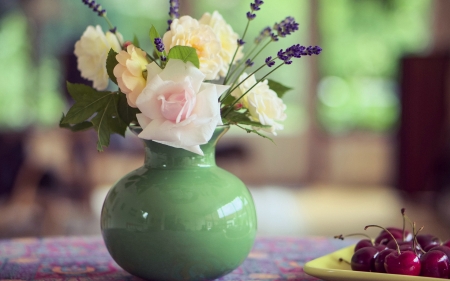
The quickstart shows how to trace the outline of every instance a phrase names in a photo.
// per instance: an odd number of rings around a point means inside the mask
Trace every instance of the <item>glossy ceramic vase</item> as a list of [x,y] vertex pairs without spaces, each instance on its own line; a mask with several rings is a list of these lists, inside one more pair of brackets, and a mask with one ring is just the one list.
[[209,143],[201,146],[204,156],[197,155],[188,151],[145,140],[145,164],[121,178],[110,190],[104,202],[101,217],[102,234],[107,248],[113,259],[125,270],[134,275],[149,280],[211,280],[227,274],[239,266],[246,258],[254,242],[257,225],[254,203],[250,193],[242,181],[230,173],[216,166],[215,159],[215,146],[220,137],[228,130],[228,126],[218,126]]

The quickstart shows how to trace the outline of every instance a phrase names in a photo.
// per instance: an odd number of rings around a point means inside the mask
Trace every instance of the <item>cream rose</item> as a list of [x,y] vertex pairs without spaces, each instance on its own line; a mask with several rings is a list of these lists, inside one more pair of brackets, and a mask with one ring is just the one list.
[[91,81],[93,81],[93,87],[98,90],[103,90],[107,88],[109,79],[106,68],[106,61],[108,53],[111,48],[118,53],[121,49],[117,36],[122,40],[121,34],[117,32],[116,35],[108,31],[104,33],[98,24],[95,28],[92,26],[88,26],[80,39],[75,44],[75,50],[74,52],[77,57],[77,65],[82,77]]
[[203,155],[200,145],[208,142],[212,136],[216,126],[222,124],[218,99],[223,92],[227,90],[229,86],[204,83],[205,75],[190,62],[185,63],[177,59],[170,59],[163,71],[154,63],[147,65],[147,85],[137,99],[136,104],[142,113],[137,114],[138,121],[143,130],[138,136],[143,139],[147,139],[170,146],[187,150],[198,154]]
[[218,79],[219,78],[218,74],[224,63],[220,55],[221,51],[221,43],[211,27],[205,24],[201,24],[196,20],[189,16],[183,16],[178,19],[174,19],[170,26],[170,30],[165,33],[163,37],[163,42],[167,50],[169,50],[176,45],[189,46],[196,49],[200,64],[200,71],[204,74],[206,80]]
[[126,95],[128,103],[131,107],[136,107],[136,100],[137,98],[144,88],[146,84],[146,80],[143,76],[143,72],[148,64],[146,56],[146,52],[138,48],[133,45],[127,45],[127,51],[120,51],[116,56],[118,63],[115,67],[113,71],[114,75],[117,79],[118,85],[122,92]]
[[[219,71],[219,76],[225,77],[229,69],[229,65],[238,46],[237,41],[239,37],[237,33],[233,31],[232,27],[228,24],[226,22],[220,14],[215,10],[212,15],[209,13],[204,14],[199,21],[200,24],[205,24],[211,27],[214,32],[218,37],[221,44],[221,48],[220,55],[223,61],[223,62]],[[243,57],[242,46],[239,48],[234,61],[235,62]]]
[[[269,128],[262,128],[262,130],[269,132],[275,135],[277,135],[276,131],[284,129],[284,126],[278,123],[277,121],[284,121],[286,118],[285,110],[286,106],[273,90],[269,88],[267,79],[259,83],[244,96],[239,100],[243,107],[248,109],[251,117],[252,121],[260,122],[262,124],[272,126]],[[232,92],[232,96],[239,98],[251,88],[256,82],[255,76],[253,75],[245,81],[237,89]],[[244,80],[248,76],[245,72],[239,79],[240,82]]]

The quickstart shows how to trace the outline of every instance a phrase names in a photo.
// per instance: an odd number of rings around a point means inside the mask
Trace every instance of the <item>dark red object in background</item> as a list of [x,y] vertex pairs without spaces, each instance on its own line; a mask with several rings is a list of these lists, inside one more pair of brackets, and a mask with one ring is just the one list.
[[437,191],[444,185],[449,184],[450,164],[450,131],[449,121],[450,103],[448,98],[450,71],[449,73],[450,57],[446,54],[432,55],[425,57],[406,57],[401,61],[400,96],[401,110],[400,117],[398,147],[398,174],[397,185],[400,190],[412,193],[419,191]]

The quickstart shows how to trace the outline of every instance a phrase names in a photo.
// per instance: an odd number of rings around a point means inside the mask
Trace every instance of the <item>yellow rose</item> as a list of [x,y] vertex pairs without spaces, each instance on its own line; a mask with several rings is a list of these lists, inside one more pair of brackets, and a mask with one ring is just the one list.
[[163,42],[167,50],[168,50],[177,45],[194,47],[196,49],[200,64],[200,71],[206,75],[205,80],[219,79],[218,73],[224,63],[220,55],[221,49],[221,44],[213,29],[208,25],[199,23],[198,21],[189,16],[184,16],[178,19],[174,19],[170,26],[170,30],[165,33],[163,37]]
[[[233,31],[232,27],[226,23],[222,16],[215,10],[212,15],[206,12],[199,21],[201,24],[205,24],[211,27],[214,32],[218,37],[220,41],[221,45],[220,57],[221,57],[223,62],[220,69],[219,74],[220,76],[225,77],[229,69],[229,65],[238,46],[237,41],[239,37],[237,33]],[[239,47],[239,48],[234,61],[235,62],[239,60],[244,56],[242,51],[243,47]]]
[[136,98],[140,95],[146,84],[146,80],[143,76],[143,71],[145,70],[148,63],[146,56],[146,52],[138,48],[133,45],[127,45],[127,51],[120,51],[116,56],[118,63],[115,67],[113,71],[114,75],[117,79],[118,85],[122,92],[126,94],[127,99],[128,103],[131,107],[136,107]]
[[[259,83],[254,87],[244,96],[239,101],[243,107],[248,109],[252,120],[272,127],[266,128],[260,128],[263,130],[273,134],[273,135],[277,135],[276,131],[284,129],[284,126],[276,121],[284,121],[286,118],[285,110],[286,106],[274,91],[269,88],[267,79]],[[232,93],[232,97],[239,98],[251,88],[256,82],[254,75],[252,75],[235,90]],[[239,82],[241,82],[249,75],[245,73],[240,77]]]
[[93,87],[98,90],[103,90],[107,88],[109,80],[106,68],[106,61],[108,53],[111,48],[118,53],[122,49],[117,38],[118,36],[122,40],[121,34],[117,32],[116,34],[109,32],[104,33],[98,24],[95,28],[92,26],[88,26],[80,39],[76,43],[74,52],[77,57],[77,65],[82,77],[91,81],[93,81]]

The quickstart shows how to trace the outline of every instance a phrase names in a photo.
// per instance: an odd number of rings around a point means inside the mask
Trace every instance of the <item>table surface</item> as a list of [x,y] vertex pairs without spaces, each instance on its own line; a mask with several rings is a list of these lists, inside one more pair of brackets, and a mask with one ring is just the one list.
[[[0,240],[0,281],[12,280],[16,281],[25,280],[59,281],[64,280],[70,281],[113,280],[143,280],[129,274],[119,267],[111,258],[100,236],[75,236],[71,237],[25,238]],[[250,254],[241,266],[227,275],[215,280],[294,280],[298,281],[311,280],[320,280],[304,273],[303,266],[306,262],[354,243],[352,240],[344,241],[323,237],[258,237]]]

